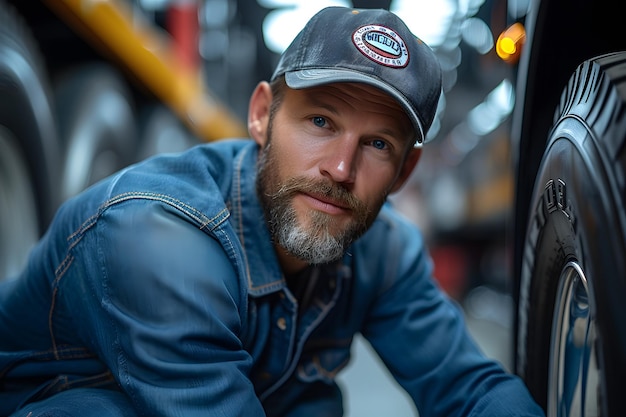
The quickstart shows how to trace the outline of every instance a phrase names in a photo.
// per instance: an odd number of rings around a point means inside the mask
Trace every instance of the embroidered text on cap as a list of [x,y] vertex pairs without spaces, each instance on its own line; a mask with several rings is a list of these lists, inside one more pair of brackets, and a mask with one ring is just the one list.
[[355,45],[365,56],[378,63],[390,67],[401,68],[407,65],[409,58],[408,51],[405,43],[401,37],[394,31],[386,27],[375,25],[367,25],[359,28],[355,31],[352,37]]

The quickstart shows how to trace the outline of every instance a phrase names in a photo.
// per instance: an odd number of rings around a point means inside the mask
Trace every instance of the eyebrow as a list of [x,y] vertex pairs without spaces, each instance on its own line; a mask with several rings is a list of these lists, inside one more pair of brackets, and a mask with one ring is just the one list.
[[[305,101],[310,105],[314,107],[318,107],[326,110],[336,116],[340,116],[340,114],[336,107],[318,97],[326,95],[323,92],[311,91],[305,96]],[[398,139],[400,143],[404,144],[413,141],[414,137],[408,132],[403,133],[401,127],[395,130],[388,128],[383,128],[376,133],[378,134],[388,136]]]

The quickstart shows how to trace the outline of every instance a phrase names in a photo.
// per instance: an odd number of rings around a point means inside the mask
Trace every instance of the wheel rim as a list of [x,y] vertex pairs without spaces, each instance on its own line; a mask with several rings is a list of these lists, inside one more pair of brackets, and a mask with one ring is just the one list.
[[9,130],[0,125],[0,280],[16,274],[24,264],[28,252],[38,238],[38,220],[34,195],[26,163],[16,146],[16,139]]
[[601,416],[599,402],[600,377],[596,354],[596,324],[590,304],[591,300],[586,277],[580,265],[575,262],[568,262],[561,273],[555,306],[551,340],[548,397],[548,417],[596,417]]

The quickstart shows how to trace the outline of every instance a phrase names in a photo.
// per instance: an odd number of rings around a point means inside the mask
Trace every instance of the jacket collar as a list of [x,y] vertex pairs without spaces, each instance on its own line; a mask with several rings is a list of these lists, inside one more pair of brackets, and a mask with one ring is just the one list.
[[283,289],[286,283],[271,240],[270,234],[265,221],[263,212],[256,191],[256,170],[259,147],[253,140],[246,144],[235,157],[230,200],[231,202],[232,222],[243,248],[244,260],[246,267],[249,293],[253,296],[262,296]]

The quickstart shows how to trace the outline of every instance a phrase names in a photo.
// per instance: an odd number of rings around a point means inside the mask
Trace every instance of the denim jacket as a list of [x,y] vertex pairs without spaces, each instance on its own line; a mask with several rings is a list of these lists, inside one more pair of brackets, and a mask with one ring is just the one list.
[[340,263],[313,268],[310,279],[316,279],[310,302],[303,308],[290,291],[276,257],[255,190],[257,146],[250,140],[226,140],[198,146],[178,155],[161,155],[130,167],[97,184],[63,205],[40,243],[32,251],[27,266],[18,278],[0,283],[0,415],[5,415],[22,405],[77,387],[107,388],[124,392],[140,416],[317,416],[342,414],[340,394],[334,378],[348,362],[354,334],[360,332],[371,344],[398,383],[409,393],[423,417],[542,415],[520,380],[483,356],[466,331],[459,308],[443,294],[432,279],[432,266],[419,231],[386,204],[370,230],[352,245]]

